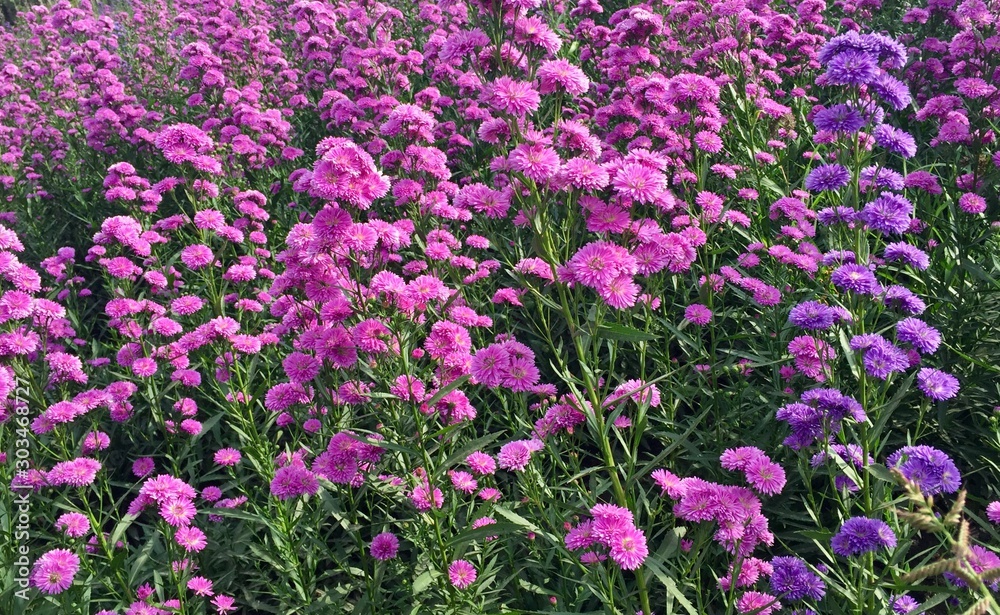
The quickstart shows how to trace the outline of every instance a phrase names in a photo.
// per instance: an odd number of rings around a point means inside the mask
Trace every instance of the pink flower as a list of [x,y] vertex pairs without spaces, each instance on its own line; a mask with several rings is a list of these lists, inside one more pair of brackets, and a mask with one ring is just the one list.
[[989,521],[996,524],[1000,524],[1000,501],[996,501],[989,504],[986,509],[986,514]]
[[31,575],[31,582],[42,592],[48,594],[59,594],[70,587],[80,566],[79,557],[71,551],[64,549],[54,549],[42,555],[34,564]]
[[208,597],[213,595],[213,585],[212,581],[200,576],[195,576],[187,581],[187,589],[191,591],[197,596]]
[[752,591],[743,594],[737,601],[737,609],[739,613],[753,613],[756,615],[769,615],[781,609],[781,603],[774,597],[768,594]]
[[78,538],[87,535],[91,530],[91,525],[89,519],[81,513],[71,512],[60,516],[55,523],[55,527],[64,531],[67,536]]
[[410,496],[411,502],[418,511],[423,512],[429,511],[432,508],[439,509],[443,504],[443,494],[439,488],[429,486],[426,482],[415,487]]
[[610,557],[624,570],[634,570],[640,567],[649,553],[644,533],[640,530],[633,527],[629,527],[618,533],[610,540]]
[[536,72],[540,82],[540,92],[544,94],[563,91],[572,96],[576,96],[584,93],[590,88],[590,81],[582,70],[565,59],[543,61]]
[[623,165],[616,173],[612,182],[614,189],[623,197],[646,204],[651,203],[666,189],[666,180],[664,175],[658,171],[642,164],[628,163]]
[[193,270],[198,270],[210,264],[214,261],[214,255],[209,247],[201,244],[194,244],[183,248],[181,252],[181,261],[189,268]]
[[581,284],[598,290],[607,287],[616,280],[622,278],[631,278],[637,271],[637,263],[634,257],[624,248],[616,244],[604,241],[596,241],[583,246],[565,265],[573,279]]
[[185,526],[178,529],[175,535],[175,542],[189,552],[198,552],[204,549],[207,544],[207,540],[205,534],[200,530],[193,526]]
[[701,304],[690,304],[685,310],[685,319],[696,325],[702,326],[708,324],[712,319],[712,312],[708,307]]
[[473,472],[481,476],[492,475],[496,469],[496,463],[491,456],[483,452],[477,451],[469,455],[465,460],[466,463]]
[[144,357],[135,360],[131,365],[131,369],[135,375],[144,378],[149,377],[155,374],[157,370],[157,365],[155,359]]
[[510,164],[513,169],[522,173],[527,177],[537,182],[544,182],[554,177],[560,166],[561,162],[559,156],[552,148],[539,144],[521,144],[515,148],[509,157]]
[[234,605],[236,601],[231,597],[223,595],[218,595],[213,598],[212,603],[216,608],[218,614],[224,614],[236,610]]
[[499,110],[514,116],[520,116],[536,111],[540,102],[540,96],[531,83],[516,81],[508,77],[504,76],[494,81],[491,88],[490,104]]
[[450,470],[449,474],[453,487],[458,491],[466,493],[474,493],[478,488],[478,483],[469,472]]
[[286,374],[291,381],[295,383],[305,383],[313,379],[318,375],[322,365],[317,358],[301,352],[293,352],[283,360],[282,365]]
[[769,460],[763,450],[756,447],[747,446],[728,449],[725,450],[720,458],[721,466],[725,469],[732,471],[737,470],[743,471],[753,462],[763,458],[769,462]]
[[750,461],[745,468],[745,477],[754,489],[768,495],[776,495],[782,491],[786,481],[786,476],[783,468],[766,457],[766,455]]
[[450,583],[459,589],[465,589],[474,583],[477,577],[477,572],[473,565],[469,562],[465,560],[454,560],[448,568]]
[[98,461],[90,458],[81,457],[73,460],[57,463],[47,474],[47,479],[51,485],[69,485],[79,487],[87,486],[93,483],[97,473],[103,465]]
[[514,441],[503,445],[497,457],[499,468],[512,471],[523,471],[527,466],[531,458],[531,450],[525,441]]
[[195,515],[198,512],[191,500],[181,498],[173,500],[169,500],[160,504],[160,515],[168,524],[178,527],[190,524]]

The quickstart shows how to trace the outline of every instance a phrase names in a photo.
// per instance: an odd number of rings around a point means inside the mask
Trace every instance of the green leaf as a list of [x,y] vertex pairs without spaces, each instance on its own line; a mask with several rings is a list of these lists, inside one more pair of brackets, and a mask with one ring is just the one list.
[[653,341],[659,338],[655,335],[644,332],[634,328],[614,323],[603,324],[598,327],[598,336],[613,340],[636,343]]

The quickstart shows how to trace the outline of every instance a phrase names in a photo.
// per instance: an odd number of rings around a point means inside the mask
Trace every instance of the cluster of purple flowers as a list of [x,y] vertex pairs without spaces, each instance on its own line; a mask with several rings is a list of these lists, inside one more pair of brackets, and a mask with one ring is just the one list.
[[851,557],[886,549],[894,549],[897,543],[896,535],[888,525],[883,520],[864,517],[853,517],[846,520],[831,540],[831,545],[834,553],[843,557]]
[[809,446],[817,442],[831,439],[841,431],[841,422],[848,417],[859,423],[867,420],[867,415],[858,401],[836,389],[828,388],[819,388],[804,392],[800,397],[800,401],[783,406],[777,412],[776,419],[788,423],[792,433],[785,439],[784,444],[796,450]]
[[954,493],[961,487],[961,475],[952,459],[942,451],[926,445],[916,445],[903,447],[890,455],[886,460],[886,465],[891,468],[896,468],[909,480],[917,484],[925,495],[935,495],[941,493]]

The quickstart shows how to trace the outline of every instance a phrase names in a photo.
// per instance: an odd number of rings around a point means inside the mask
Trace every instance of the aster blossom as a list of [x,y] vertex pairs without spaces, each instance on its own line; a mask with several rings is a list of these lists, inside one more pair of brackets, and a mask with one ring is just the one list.
[[896,545],[897,539],[890,527],[882,520],[864,517],[853,517],[846,520],[831,541],[834,553],[843,557],[850,557],[885,549],[893,549]]

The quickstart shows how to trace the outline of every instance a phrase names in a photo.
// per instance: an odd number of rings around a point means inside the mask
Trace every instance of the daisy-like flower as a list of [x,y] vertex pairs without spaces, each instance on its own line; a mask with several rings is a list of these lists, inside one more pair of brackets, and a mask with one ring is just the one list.
[[469,562],[465,560],[455,560],[450,565],[448,570],[449,574],[449,579],[452,585],[459,589],[465,589],[474,583],[477,578],[477,573],[475,567]]
[[616,173],[612,182],[614,189],[622,196],[644,204],[653,202],[666,188],[666,178],[662,173],[645,165],[636,163],[628,163],[621,166]]
[[235,599],[229,596],[221,595],[217,595],[213,598],[212,603],[216,608],[217,613],[222,614],[231,612],[236,610],[235,603]]
[[47,479],[50,485],[68,485],[82,487],[92,484],[98,471],[102,468],[102,464],[94,459],[82,457],[73,460],[57,463],[47,474]]
[[959,382],[955,377],[942,371],[932,368],[922,368],[917,375],[917,379],[918,387],[927,397],[936,401],[941,401],[949,399],[957,395],[959,388]]
[[213,585],[212,581],[204,577],[196,576],[188,580],[187,587],[193,593],[198,596],[209,597],[213,595]]
[[175,542],[189,552],[198,552],[204,549],[207,544],[207,539],[204,533],[196,527],[192,526],[182,526],[177,531],[175,535]]
[[987,519],[991,522],[995,524],[1000,524],[1000,501],[994,501],[989,504],[986,509],[986,513]]
[[492,456],[482,452],[477,451],[470,454],[465,460],[466,463],[473,472],[481,476],[492,475],[496,469],[496,463]]
[[747,613],[753,613],[756,615],[769,615],[781,609],[781,603],[773,596],[764,593],[753,591],[748,591],[741,596],[737,601],[737,611],[742,614]]
[[562,91],[571,96],[576,96],[584,93],[590,88],[590,81],[582,70],[565,59],[543,61],[536,72],[540,82],[540,93],[545,94]]
[[271,494],[281,500],[285,500],[304,495],[315,495],[319,489],[319,484],[315,475],[305,467],[295,464],[289,464],[279,469],[271,483],[270,488]]
[[829,191],[836,190],[846,185],[850,180],[850,171],[842,165],[836,164],[825,164],[814,168],[807,177],[804,184],[805,188],[810,191]]
[[395,558],[397,554],[399,546],[399,540],[392,532],[383,532],[374,537],[370,546],[370,553],[373,558],[383,561]]
[[42,593],[51,594],[57,594],[61,593],[70,587],[80,566],[79,556],[67,549],[54,549],[42,555],[34,564],[31,575],[31,581]]
[[531,458],[531,450],[525,441],[514,441],[503,445],[497,457],[499,468],[511,471],[523,471],[527,466]]
[[705,305],[696,303],[687,306],[684,313],[684,319],[694,324],[700,326],[708,324],[712,319],[712,311]]
[[782,491],[786,481],[786,476],[782,467],[778,464],[773,462],[764,455],[749,462],[744,471],[747,482],[756,490],[767,495],[776,495]]
[[745,471],[748,466],[753,462],[762,459],[769,461],[764,451],[756,447],[747,446],[728,449],[724,451],[720,458],[720,465],[725,469],[732,471]]
[[543,182],[552,178],[559,171],[561,163],[559,156],[554,149],[540,144],[521,144],[516,147],[509,156],[510,165],[514,170],[519,171],[529,178],[537,182]]
[[884,549],[890,549],[895,547],[897,542],[896,536],[888,525],[881,520],[864,517],[853,517],[844,522],[837,534],[832,538],[831,543],[834,553],[843,557],[849,557]]
[[217,451],[214,456],[214,460],[218,465],[227,466],[234,466],[240,463],[242,458],[241,454],[237,449],[231,448],[224,448]]
[[478,483],[469,472],[451,470],[448,474],[454,488],[458,491],[465,493],[474,493],[478,488]]
[[91,530],[91,525],[89,520],[84,514],[76,512],[70,512],[60,516],[55,523],[55,527],[64,531],[67,536],[78,538],[87,535]]
[[624,570],[634,570],[640,567],[645,560],[649,553],[645,535],[640,529],[629,527],[620,532],[610,539],[610,557]]
[[194,517],[197,511],[194,505],[190,500],[184,499],[177,499],[161,503],[160,508],[160,514],[167,523],[175,527],[179,527],[188,525]]
[[911,317],[899,321],[896,326],[896,336],[899,341],[910,343],[918,351],[923,354],[933,354],[937,349],[941,342],[941,335],[937,330],[918,318]]
[[533,112],[537,109],[540,102],[540,95],[531,83],[516,81],[508,77],[504,76],[494,81],[491,88],[490,104],[499,110],[512,115],[518,116]]

